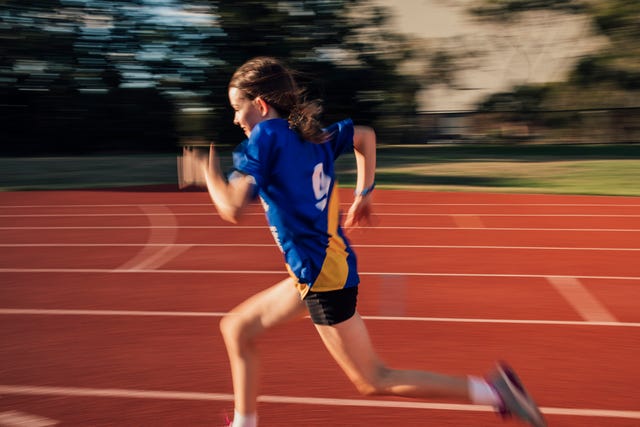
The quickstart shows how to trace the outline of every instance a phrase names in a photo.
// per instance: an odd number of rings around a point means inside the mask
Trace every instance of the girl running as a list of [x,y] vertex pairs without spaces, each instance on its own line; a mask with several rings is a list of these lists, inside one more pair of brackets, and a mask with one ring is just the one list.
[[183,154],[183,168],[198,171],[194,184],[204,184],[222,219],[235,223],[250,202],[259,197],[263,203],[270,228],[283,255],[289,277],[243,302],[221,320],[220,326],[229,357],[233,383],[235,408],[232,427],[257,427],[258,365],[255,341],[267,330],[282,323],[308,314],[328,351],[360,392],[366,395],[388,395],[418,398],[446,398],[493,406],[503,415],[513,415],[536,427],[546,425],[540,412],[512,370],[504,364],[498,364],[492,375],[486,379],[476,376],[450,376],[432,372],[393,369],[385,364],[375,352],[366,327],[356,309],[359,280],[356,258],[339,222],[340,216],[334,161],[341,153],[354,151],[357,169],[357,181],[354,198],[344,221],[345,229],[367,224],[370,219],[376,167],[376,136],[372,128],[354,125],[348,118],[324,129],[317,119],[322,109],[317,103],[304,100],[291,70],[275,58],[259,57],[246,62],[232,76],[228,89],[229,102],[235,111],[234,123],[241,127],[247,137],[233,153],[234,171],[227,179],[221,170],[219,159],[212,144],[207,158],[186,149]]

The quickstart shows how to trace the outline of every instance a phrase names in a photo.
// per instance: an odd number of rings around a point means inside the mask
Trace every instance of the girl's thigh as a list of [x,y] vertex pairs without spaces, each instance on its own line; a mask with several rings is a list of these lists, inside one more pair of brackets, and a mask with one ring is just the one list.
[[270,328],[287,321],[302,317],[307,313],[306,307],[300,296],[293,279],[288,278],[252,296],[231,310],[231,314],[239,321],[251,325],[252,332],[257,333]]

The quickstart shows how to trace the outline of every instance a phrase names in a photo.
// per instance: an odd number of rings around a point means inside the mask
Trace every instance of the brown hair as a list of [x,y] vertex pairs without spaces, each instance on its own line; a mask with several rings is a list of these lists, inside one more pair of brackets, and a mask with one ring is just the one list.
[[229,87],[234,87],[240,90],[251,100],[259,97],[276,110],[280,116],[287,119],[291,129],[295,130],[303,139],[316,143],[322,143],[328,138],[319,121],[319,117],[322,112],[322,107],[318,101],[308,101],[304,99],[302,89],[298,87],[294,77],[294,72],[276,59],[271,57],[257,57],[248,61],[237,69],[230,80]]

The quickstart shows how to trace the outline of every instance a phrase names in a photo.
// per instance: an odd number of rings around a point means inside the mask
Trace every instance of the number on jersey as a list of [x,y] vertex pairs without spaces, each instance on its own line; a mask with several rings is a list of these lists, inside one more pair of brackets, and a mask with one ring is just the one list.
[[313,189],[316,200],[318,201],[315,205],[318,210],[323,211],[326,207],[328,199],[328,195],[330,188],[331,181],[331,177],[325,175],[323,165],[322,163],[318,163],[314,168],[312,180]]

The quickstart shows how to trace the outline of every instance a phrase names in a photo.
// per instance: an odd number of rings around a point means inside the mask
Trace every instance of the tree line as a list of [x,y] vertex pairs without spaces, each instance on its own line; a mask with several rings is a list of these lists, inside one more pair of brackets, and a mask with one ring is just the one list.
[[[308,88],[307,96],[323,100],[326,123],[347,117],[376,127],[383,142],[413,142],[416,135],[417,92],[433,84],[454,85],[458,65],[453,51],[427,51],[428,46],[392,30],[390,11],[367,0],[308,0],[304,1],[222,0],[4,0],[0,14],[0,153],[6,155],[123,152],[174,152],[182,144],[214,142],[232,147],[244,137],[232,124],[233,116],[227,100],[227,82],[235,68],[246,60],[257,55],[272,55],[283,59],[300,72],[299,78]],[[551,121],[537,118],[536,111],[640,107],[640,34],[637,23],[640,18],[640,2],[631,0],[478,0],[467,10],[478,19],[496,25],[515,25],[530,12],[547,11],[558,14],[581,14],[590,18],[592,32],[608,40],[601,49],[578,59],[564,82],[525,84],[486,97],[477,106],[477,112],[500,112],[501,120],[536,122],[535,126],[560,127],[576,120],[572,114]]]
[[233,115],[227,100],[227,83],[234,69],[249,58],[261,55],[277,56],[299,71],[301,81],[309,86],[307,96],[324,100],[326,122],[345,117],[372,124],[385,120],[384,127],[391,132],[406,125],[400,120],[390,124],[384,115],[410,116],[416,112],[415,94],[420,88],[419,77],[400,72],[402,65],[415,54],[415,48],[402,36],[391,31],[388,24],[389,11],[362,0],[263,1],[203,0],[162,1],[76,0],[55,0],[41,1],[7,0],[0,12],[0,37],[1,41],[0,76],[2,154],[88,153],[121,151],[172,152],[181,144],[214,141],[222,145],[238,143],[243,134],[232,125]]

